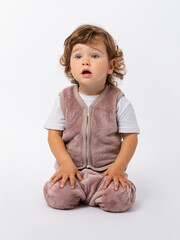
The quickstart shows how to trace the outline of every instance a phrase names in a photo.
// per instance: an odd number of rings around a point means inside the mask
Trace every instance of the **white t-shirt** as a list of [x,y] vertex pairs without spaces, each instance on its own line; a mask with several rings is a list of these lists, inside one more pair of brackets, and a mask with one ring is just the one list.
[[[140,133],[140,129],[139,128],[134,110],[132,105],[130,101],[124,96],[122,96],[118,102],[117,105],[117,113],[116,111],[117,117],[117,121],[119,128],[119,132],[122,133]],[[65,122],[65,120],[64,115],[61,109],[60,102],[60,96],[57,96],[55,100],[54,104],[49,116],[46,121],[44,125],[44,129],[64,130]],[[95,100],[98,95],[85,95],[79,92],[80,95],[83,100],[88,107],[89,111],[89,107],[94,100]]]

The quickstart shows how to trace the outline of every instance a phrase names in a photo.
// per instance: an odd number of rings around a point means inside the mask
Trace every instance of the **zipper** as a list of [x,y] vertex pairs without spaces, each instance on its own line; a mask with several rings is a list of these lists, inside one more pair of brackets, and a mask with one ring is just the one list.
[[83,140],[84,138],[83,153],[83,160],[84,158],[83,164],[83,168],[87,166],[87,133],[86,135],[88,120],[88,115],[87,113],[88,109],[86,106],[86,110],[84,114],[85,114],[85,121],[83,125],[84,125],[83,128],[83,133],[84,137]]
[[90,168],[89,158],[90,160],[90,126],[91,112],[91,107],[89,107],[89,116],[87,118],[88,129],[87,138],[87,143],[86,147],[87,155],[87,164]]
[[88,155],[87,151],[88,141],[88,131],[87,130],[89,126],[89,120],[88,111],[88,107],[87,109],[87,119],[86,132],[85,130],[86,134],[86,168],[88,165]]

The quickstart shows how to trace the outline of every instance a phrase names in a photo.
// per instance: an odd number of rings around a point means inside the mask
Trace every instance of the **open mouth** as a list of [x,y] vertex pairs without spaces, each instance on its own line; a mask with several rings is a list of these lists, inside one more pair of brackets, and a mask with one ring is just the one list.
[[92,73],[88,70],[83,70],[82,73],[84,75],[90,74]]

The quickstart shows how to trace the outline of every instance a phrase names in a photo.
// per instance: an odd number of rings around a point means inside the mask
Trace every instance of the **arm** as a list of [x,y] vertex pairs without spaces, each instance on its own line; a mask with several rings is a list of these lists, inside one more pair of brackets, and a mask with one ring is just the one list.
[[62,137],[63,131],[58,130],[54,130],[50,129],[49,131],[48,129],[48,142],[51,150],[54,156],[60,165],[61,166],[59,170],[51,177],[52,185],[60,179],[62,179],[61,182],[61,187],[64,187],[65,184],[69,177],[70,181],[71,187],[74,188],[75,182],[75,175],[77,176],[79,180],[82,180],[82,178],[77,168],[73,162],[68,152],[62,139]]
[[54,156],[58,162],[60,166],[64,163],[62,162],[72,162],[72,160],[69,154],[66,149],[63,141],[62,138],[63,131],[58,130],[54,130],[50,129],[49,131],[48,129],[48,142],[51,150]]
[[128,165],[128,164],[133,156],[135,152],[137,145],[138,141],[137,134],[135,133],[122,133],[123,139],[123,141],[121,145],[121,149],[115,161],[119,166],[120,171],[121,170],[124,170]]
[[130,188],[131,188],[131,184],[130,183],[124,176],[124,171],[131,159],[134,154],[138,141],[137,137],[137,133],[124,133],[122,134],[123,138],[123,142],[122,142],[120,151],[114,163],[102,174],[103,176],[108,175],[106,182],[104,186],[106,188],[107,188],[111,181],[114,180],[114,189],[118,191],[119,181],[122,185],[125,192],[126,190],[126,186],[125,182],[127,183]]

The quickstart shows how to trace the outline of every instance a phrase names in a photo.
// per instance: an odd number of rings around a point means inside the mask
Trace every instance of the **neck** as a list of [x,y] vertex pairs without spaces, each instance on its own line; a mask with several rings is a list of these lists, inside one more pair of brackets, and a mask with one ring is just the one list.
[[104,90],[106,86],[106,83],[105,86],[98,88],[94,89],[80,86],[78,86],[78,91],[83,94],[86,95],[97,95],[101,94]]

